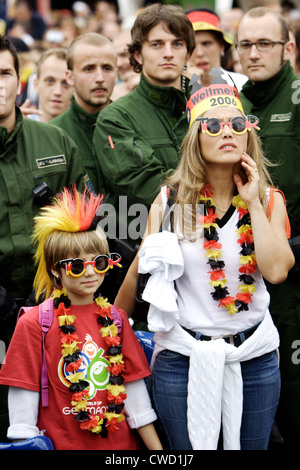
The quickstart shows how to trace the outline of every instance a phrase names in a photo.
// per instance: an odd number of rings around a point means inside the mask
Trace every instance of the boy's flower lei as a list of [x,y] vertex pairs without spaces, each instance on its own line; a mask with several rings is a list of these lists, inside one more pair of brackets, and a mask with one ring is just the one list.
[[89,396],[89,383],[85,380],[85,376],[83,372],[78,372],[82,362],[80,358],[80,353],[78,337],[75,333],[76,329],[74,325],[76,318],[74,315],[70,315],[70,302],[65,289],[60,290],[55,290],[52,295],[55,312],[58,318],[59,325],[61,332],[61,339],[62,355],[67,364],[67,370],[70,374],[67,378],[71,384],[69,390],[72,394],[71,403],[77,413],[74,419],[79,422],[81,430],[87,430],[104,438],[108,436],[108,431],[114,431],[119,430],[118,424],[126,418],[122,412],[124,405],[124,401],[127,397],[122,374],[125,367],[121,351],[122,347],[120,338],[118,334],[118,328],[114,322],[111,312],[111,307],[107,300],[102,297],[97,297],[95,301],[97,305],[97,309],[96,313],[98,317],[97,322],[102,325],[99,331],[108,348],[105,356],[110,365],[106,368],[110,374],[110,379],[106,388],[107,394],[107,399],[109,403],[107,412],[100,415],[91,414],[87,410],[87,403]]
[[232,204],[238,211],[239,219],[237,233],[238,237],[237,243],[241,245],[240,260],[241,267],[239,269],[240,275],[238,279],[244,283],[238,287],[239,291],[235,297],[230,296],[226,285],[227,281],[225,273],[225,262],[221,260],[222,252],[222,244],[218,242],[219,238],[217,231],[218,226],[215,211],[216,207],[211,197],[213,193],[208,185],[200,193],[199,203],[204,205],[204,215],[199,216],[204,225],[204,247],[211,270],[207,272],[210,274],[210,284],[214,289],[211,294],[213,299],[219,303],[218,306],[226,308],[229,314],[233,315],[238,312],[245,310],[249,310],[248,304],[252,301],[252,295],[257,291],[253,284],[255,281],[251,274],[256,273],[256,258],[254,252],[254,243],[250,217],[246,204],[239,195],[233,197]]

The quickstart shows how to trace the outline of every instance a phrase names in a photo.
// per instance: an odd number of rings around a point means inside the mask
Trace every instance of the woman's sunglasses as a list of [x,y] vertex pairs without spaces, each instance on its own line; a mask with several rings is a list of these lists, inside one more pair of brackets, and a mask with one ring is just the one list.
[[96,273],[103,274],[109,270],[107,269],[112,269],[114,265],[122,267],[120,263],[121,257],[118,253],[111,253],[110,256],[102,254],[97,256],[93,261],[85,261],[81,258],[60,260],[57,265],[63,266],[64,265],[66,269],[66,276],[78,277],[82,276],[85,272],[88,265],[92,265]]
[[260,131],[260,129],[257,125],[259,120],[256,116],[252,115],[248,115],[246,118],[242,116],[238,116],[234,117],[228,122],[223,122],[216,118],[200,118],[195,119],[201,122],[200,131],[207,134],[211,136],[216,136],[220,135],[222,131],[224,126],[227,125],[231,128],[234,134],[240,135],[244,134],[247,130],[250,131],[252,127]]

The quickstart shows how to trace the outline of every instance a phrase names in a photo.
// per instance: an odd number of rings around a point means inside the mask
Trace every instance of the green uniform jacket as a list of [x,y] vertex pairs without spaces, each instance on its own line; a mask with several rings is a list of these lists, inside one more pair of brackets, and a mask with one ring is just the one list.
[[165,177],[166,171],[177,168],[179,158],[178,153],[183,139],[188,129],[188,124],[186,114],[186,98],[184,92],[171,87],[158,87],[151,84],[142,73],[140,82],[137,88],[127,95],[118,99],[103,110],[98,117],[94,134],[94,150],[100,165],[103,181],[102,192],[111,194],[108,201],[118,209],[118,196],[126,195],[128,207],[135,203],[143,203],[148,209],[159,191],[159,187]]
[[38,212],[40,207],[33,197],[33,189],[43,182],[47,183],[52,192],[56,193],[66,186],[76,182],[81,187],[84,176],[84,171],[75,145],[65,133],[53,126],[28,119],[23,119],[21,112],[16,108],[17,120],[15,129],[8,135],[6,128],[0,126],[0,266],[0,285],[4,286],[13,297],[23,298],[28,296],[32,290],[32,285],[35,269],[33,263],[33,251],[31,238],[33,218]]
[[256,115],[259,119],[259,126],[261,130],[257,132],[261,139],[266,157],[278,165],[269,169],[275,182],[285,194],[289,214],[300,217],[300,95],[300,77],[294,73],[288,61],[282,68],[279,73],[268,81],[252,84],[249,80],[244,86],[240,95],[245,113]]
[[97,163],[92,151],[92,142],[95,125],[99,113],[89,113],[87,112],[77,104],[74,97],[72,97],[70,108],[66,111],[49,122],[52,124],[57,126],[65,131],[72,139],[76,144],[86,172],[89,176],[96,192],[99,192],[99,188],[98,179],[99,179]]
[[[249,80],[244,86],[240,95],[246,114],[254,114],[259,118],[260,136],[265,154],[277,166],[269,168],[274,181],[285,194],[287,201],[287,205],[292,227],[295,217],[300,218],[300,77],[294,73],[292,68],[288,62],[282,68],[278,74],[266,82],[252,84]],[[292,448],[300,442],[300,365],[299,361],[300,353],[300,275],[292,271],[284,283],[277,285],[266,283],[270,296],[270,311],[280,334],[280,357],[282,384],[281,397],[276,420],[287,445]],[[295,229],[291,234],[296,235]]]

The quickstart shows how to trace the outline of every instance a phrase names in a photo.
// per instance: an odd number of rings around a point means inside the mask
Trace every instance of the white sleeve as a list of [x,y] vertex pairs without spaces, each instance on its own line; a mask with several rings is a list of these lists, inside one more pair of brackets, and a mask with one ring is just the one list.
[[8,439],[26,439],[38,436],[41,433],[36,425],[38,417],[40,393],[16,387],[9,387],[8,398],[9,419],[10,423],[7,433]]
[[156,414],[152,407],[149,395],[143,378],[137,381],[126,383],[125,385],[127,397],[124,403],[125,403],[124,411],[127,416],[127,421],[130,428],[133,429],[141,427],[153,422],[157,419]]

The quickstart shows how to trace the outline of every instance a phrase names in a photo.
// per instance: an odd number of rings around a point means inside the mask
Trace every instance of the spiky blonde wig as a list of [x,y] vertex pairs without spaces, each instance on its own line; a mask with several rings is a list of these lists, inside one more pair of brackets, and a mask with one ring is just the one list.
[[[90,194],[85,190],[82,194],[77,191],[76,186],[71,189],[65,188],[61,194],[56,195],[51,205],[43,207],[40,213],[34,220],[33,241],[37,248],[35,255],[35,261],[37,268],[33,286],[38,300],[42,293],[46,298],[50,295],[53,288],[53,276],[50,271],[60,259],[67,255],[78,255],[80,251],[89,250],[96,253],[100,250],[108,253],[108,246],[105,235],[101,229],[93,230],[91,232],[81,233],[89,230],[98,208],[101,203],[103,196],[95,196]],[[67,250],[72,251],[75,249],[78,253],[65,253]],[[61,256],[63,257],[58,259],[55,258]]]

